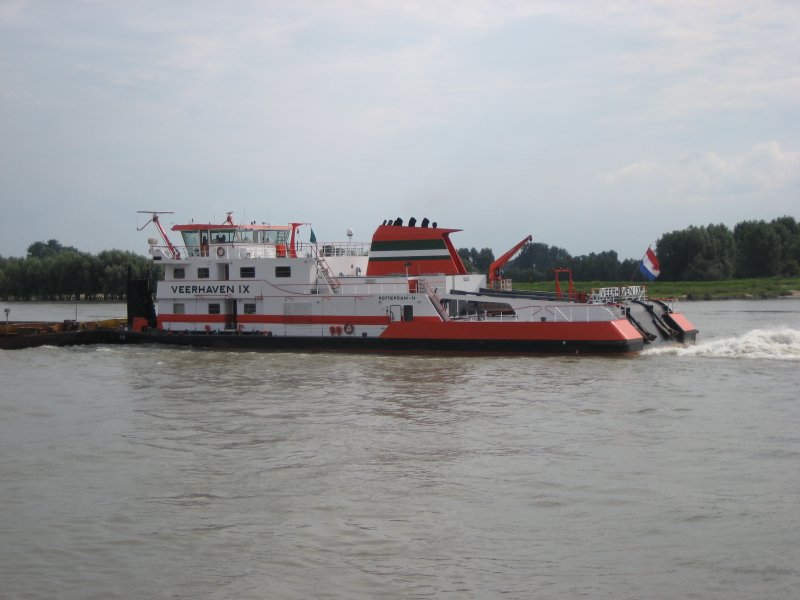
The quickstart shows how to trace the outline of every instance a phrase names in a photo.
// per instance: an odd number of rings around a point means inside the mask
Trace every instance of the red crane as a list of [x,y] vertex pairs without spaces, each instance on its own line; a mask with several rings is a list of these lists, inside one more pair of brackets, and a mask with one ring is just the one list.
[[501,256],[490,265],[488,274],[489,282],[490,289],[499,289],[502,279],[500,273],[501,268],[526,244],[532,241],[532,236],[528,234],[528,236],[515,245],[515,246]]

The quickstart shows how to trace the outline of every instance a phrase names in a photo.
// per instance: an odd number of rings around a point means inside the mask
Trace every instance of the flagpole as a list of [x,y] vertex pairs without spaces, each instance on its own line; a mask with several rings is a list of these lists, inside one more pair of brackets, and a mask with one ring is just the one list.
[[637,272],[639,272],[639,268],[642,259],[640,259],[640,260],[636,265],[630,277],[629,282],[633,282]]
[[[636,273],[640,271],[640,267],[646,254],[646,252],[645,252],[638,262],[637,262],[631,275],[629,281],[633,282],[636,275]],[[649,245],[648,248],[650,247]]]

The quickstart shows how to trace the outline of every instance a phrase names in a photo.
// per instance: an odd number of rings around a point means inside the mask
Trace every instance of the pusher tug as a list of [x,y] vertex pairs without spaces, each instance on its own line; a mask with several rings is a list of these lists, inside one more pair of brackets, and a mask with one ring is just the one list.
[[199,347],[271,350],[304,349],[311,350],[488,353],[628,353],[642,350],[648,344],[664,341],[692,343],[698,330],[665,302],[647,301],[643,286],[595,290],[589,295],[575,294],[571,282],[569,293],[543,294],[512,291],[509,281],[499,278],[500,269],[531,237],[525,238],[491,265],[489,277],[468,273],[449,236],[461,230],[441,228],[424,218],[418,226],[413,218],[405,226],[400,218],[379,224],[369,244],[348,241],[317,243],[312,229],[309,242],[299,241],[299,230],[307,223],[291,223],[284,226],[235,223],[230,212],[224,224],[177,224],[171,230],[181,235],[183,245],[174,245],[159,220],[159,212],[146,211],[162,239],[149,238],[149,252],[155,262],[165,267],[164,281],[158,281],[155,306],[146,281],[132,281],[129,287],[129,327],[120,341],[127,343],[156,343]]

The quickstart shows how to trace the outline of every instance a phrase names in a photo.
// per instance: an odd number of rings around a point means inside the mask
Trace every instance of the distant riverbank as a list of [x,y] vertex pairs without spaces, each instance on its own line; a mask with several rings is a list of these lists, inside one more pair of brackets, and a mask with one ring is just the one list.
[[[646,285],[649,298],[675,298],[687,300],[757,299],[767,299],[787,297],[800,297],[800,278],[765,278],[763,279],[747,279],[716,281],[652,282],[574,282],[576,290],[587,292],[594,288],[630,285]],[[554,291],[554,281],[544,282],[522,283],[514,282],[514,289]],[[567,282],[562,280],[561,287],[564,292],[567,288]]]

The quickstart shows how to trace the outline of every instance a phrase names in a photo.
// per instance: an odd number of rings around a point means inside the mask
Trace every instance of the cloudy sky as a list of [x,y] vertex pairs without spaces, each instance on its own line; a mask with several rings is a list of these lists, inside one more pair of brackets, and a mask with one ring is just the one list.
[[460,0],[356,1],[0,0],[0,256],[23,256],[29,243],[52,238],[89,252],[115,247],[144,254],[151,231],[137,232],[137,210],[172,210],[164,222],[223,221],[228,210],[240,221],[311,221],[319,240],[340,240],[349,226],[364,241],[385,217],[426,217],[465,231],[453,237],[457,247],[491,247],[498,255],[530,233],[536,241],[563,247],[575,255],[614,249],[624,258],[637,258],[663,233],[692,226],[800,214],[800,2],[763,0],[607,2]]

